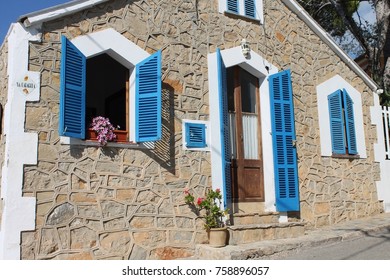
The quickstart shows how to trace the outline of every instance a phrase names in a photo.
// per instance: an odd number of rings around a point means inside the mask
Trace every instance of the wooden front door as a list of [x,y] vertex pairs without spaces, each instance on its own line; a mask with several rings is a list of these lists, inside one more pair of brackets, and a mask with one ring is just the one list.
[[243,202],[264,201],[263,164],[262,159],[260,118],[259,93],[259,83],[258,78],[238,66],[227,68],[227,85],[228,105],[230,129],[232,192],[232,197],[234,202]]

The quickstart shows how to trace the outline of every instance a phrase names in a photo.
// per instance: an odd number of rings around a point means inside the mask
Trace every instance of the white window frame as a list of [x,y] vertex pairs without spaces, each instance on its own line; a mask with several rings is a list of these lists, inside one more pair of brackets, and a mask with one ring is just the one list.
[[[245,16],[244,0],[238,0],[238,8],[239,12],[238,15],[239,15],[246,18],[253,19],[260,21],[261,25],[264,21],[263,2],[263,0],[255,0],[255,5],[256,9],[255,18]],[[237,15],[236,13],[229,12],[228,9],[227,4],[227,0],[219,0],[219,12],[222,13],[232,14]]]
[[[142,49],[119,33],[111,28],[85,35],[79,36],[70,41],[84,54],[87,59],[94,56],[104,53],[108,54],[124,66],[129,69],[130,78],[129,79],[129,113],[129,143],[112,143],[110,142],[106,145],[113,147],[127,147],[144,148],[145,145],[135,142],[135,93],[136,65],[151,55]],[[74,145],[72,144],[91,146],[99,146],[98,142],[87,141],[65,136],[61,136],[61,144]]]
[[356,138],[357,152],[360,158],[367,158],[365,139],[362,102],[361,93],[357,90],[340,76],[336,75],[317,86],[317,102],[320,133],[321,152],[321,156],[332,157],[332,142],[330,124],[328,100],[328,96],[336,91],[344,88],[347,91],[353,102],[353,106]]
[[[265,211],[276,211],[275,202],[275,187],[272,130],[272,126],[270,117],[271,113],[268,76],[273,74],[278,73],[278,68],[263,57],[251,50],[249,58],[245,58],[242,53],[241,47],[235,47],[230,49],[221,50],[221,56],[226,67],[227,68],[238,65],[259,79],[260,108],[261,118],[262,151],[263,155],[264,185],[264,190],[265,198],[264,207]],[[212,168],[212,185],[217,187],[223,185],[222,179],[223,177],[221,168],[222,164],[221,126],[220,119],[221,110],[219,101],[218,66],[216,53],[209,53],[208,58],[209,98],[210,106],[210,144]]]

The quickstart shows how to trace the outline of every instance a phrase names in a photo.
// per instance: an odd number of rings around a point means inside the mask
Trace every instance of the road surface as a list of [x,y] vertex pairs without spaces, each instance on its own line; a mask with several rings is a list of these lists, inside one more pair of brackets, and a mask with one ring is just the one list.
[[390,260],[390,231],[385,231],[387,232],[371,233],[367,234],[363,237],[351,240],[339,242],[335,244],[319,247],[315,247],[286,255],[288,256],[281,257],[278,259],[293,260]]

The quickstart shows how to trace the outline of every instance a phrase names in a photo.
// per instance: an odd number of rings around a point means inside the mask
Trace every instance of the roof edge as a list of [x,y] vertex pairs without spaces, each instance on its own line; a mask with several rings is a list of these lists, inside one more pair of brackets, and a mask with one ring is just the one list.
[[369,86],[371,90],[376,91],[379,87],[361,68],[353,59],[349,57],[347,53],[339,47],[336,43],[331,37],[298,3],[294,0],[282,0],[283,3],[295,13],[297,14],[299,18],[305,22],[312,30],[312,31],[324,41],[341,59],[343,61],[359,76],[363,79],[365,83]]
[[110,0],[74,0],[67,3],[62,4],[51,7],[27,14],[23,15],[18,18],[18,22],[22,22],[25,27],[28,27],[52,20],[70,14],[95,6],[101,3],[106,2]]
[[[369,87],[374,91],[378,90],[378,86],[360,67],[356,62],[347,55],[345,51],[340,48],[330,36],[295,0],[281,0],[283,3],[311,28],[313,32],[323,40],[355,73],[362,78]],[[110,0],[73,0],[73,1],[24,15],[19,17],[18,21],[23,23],[25,27],[36,25],[70,14],[83,10],[108,1]]]

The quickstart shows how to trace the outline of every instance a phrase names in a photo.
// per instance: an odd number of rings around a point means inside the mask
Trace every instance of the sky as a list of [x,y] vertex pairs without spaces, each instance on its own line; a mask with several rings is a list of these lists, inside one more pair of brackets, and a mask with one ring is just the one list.
[[371,6],[368,2],[361,2],[359,6],[358,12],[363,20],[367,20],[368,22],[373,23],[376,21],[376,16],[374,11]]
[[0,5],[0,46],[3,41],[6,35],[12,22],[16,22],[19,17],[26,14],[37,11],[57,5],[62,3],[71,2],[70,0],[1,0]]

